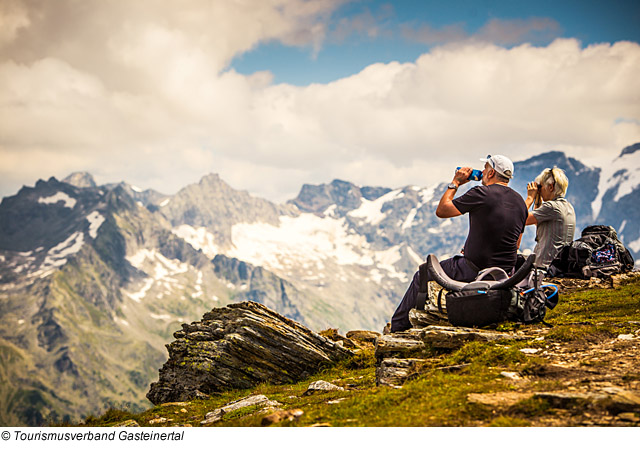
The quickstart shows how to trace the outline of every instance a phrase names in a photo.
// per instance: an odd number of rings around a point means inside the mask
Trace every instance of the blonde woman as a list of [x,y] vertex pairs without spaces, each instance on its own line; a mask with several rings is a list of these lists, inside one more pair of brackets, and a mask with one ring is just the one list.
[[562,248],[573,241],[576,224],[576,218],[574,208],[564,197],[568,187],[568,180],[563,170],[555,167],[552,169],[548,168],[542,171],[535,180],[527,185],[527,197],[525,202],[528,209],[534,204],[534,209],[528,213],[526,225],[536,225],[536,245],[533,251],[536,255],[536,266],[546,268]]

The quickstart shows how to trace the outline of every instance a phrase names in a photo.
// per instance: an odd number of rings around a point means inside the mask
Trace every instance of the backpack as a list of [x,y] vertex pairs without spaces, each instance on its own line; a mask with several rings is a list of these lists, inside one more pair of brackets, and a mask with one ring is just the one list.
[[[446,302],[446,317],[453,326],[472,327],[480,327],[507,321],[511,321],[529,324],[543,322],[547,309],[553,309],[557,304],[559,299],[557,286],[550,284],[542,284],[542,273],[532,268],[536,255],[532,254],[511,278],[501,268],[490,268],[479,272],[475,280],[469,283],[463,283],[450,279],[443,271],[435,255],[429,255],[426,263],[420,266],[420,280],[417,309],[423,308],[426,300],[428,287],[425,274],[429,274],[433,280],[449,291],[445,296]],[[443,291],[439,292],[438,299],[438,309],[445,315],[441,300]]]
[[618,238],[616,231],[613,227],[604,225],[587,226],[583,231],[580,238],[562,248],[556,257],[549,266],[547,273],[552,277],[570,277],[587,279],[593,277],[606,278],[616,274],[627,272],[633,269],[634,265],[633,257]]

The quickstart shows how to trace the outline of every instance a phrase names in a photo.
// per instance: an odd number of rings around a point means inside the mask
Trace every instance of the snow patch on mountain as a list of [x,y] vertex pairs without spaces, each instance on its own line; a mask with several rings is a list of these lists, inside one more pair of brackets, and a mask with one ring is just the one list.
[[59,192],[49,197],[42,197],[38,199],[38,203],[47,204],[55,204],[61,201],[64,202],[64,207],[68,208],[73,209],[76,203],[76,199],[72,198],[67,194],[63,192]]
[[[50,275],[58,268],[67,263],[67,258],[80,250],[84,244],[84,234],[81,232],[75,232],[62,242],[49,249],[43,261],[40,265],[37,270],[29,274],[29,277],[38,277],[43,278]],[[28,257],[26,262],[31,263],[35,258],[33,257]],[[29,264],[28,264],[23,267],[19,267],[20,271],[28,268]]]
[[183,239],[195,249],[200,250],[208,257],[212,259],[219,253],[219,248],[215,243],[215,239],[212,233],[211,233],[204,227],[195,228],[189,225],[184,224],[173,229],[172,232],[179,237]]
[[48,258],[57,259],[66,258],[66,257],[76,253],[80,250],[84,242],[84,237],[83,233],[79,232],[75,232],[64,241],[53,247],[48,251]]
[[[364,236],[350,232],[345,218],[322,217],[309,213],[304,213],[296,217],[281,216],[279,226],[262,223],[237,224],[232,227],[232,237],[233,247],[227,255],[290,277],[297,277],[306,281],[317,281],[317,287],[324,287],[325,263],[337,264],[341,266],[359,266],[367,268],[370,280],[380,283],[384,277],[395,278],[403,282],[408,280],[407,275],[394,266],[403,258],[402,249],[406,248],[411,256],[420,261],[419,257],[405,244],[396,245],[384,250],[374,251]],[[366,215],[370,220],[374,215]]]
[[427,188],[422,189],[416,186],[411,186],[410,189],[420,191],[419,196],[421,200],[419,204],[411,210],[402,224],[401,227],[402,230],[406,230],[412,227],[415,217],[419,209],[423,207],[426,203],[430,202],[433,198],[437,185]]
[[127,291],[122,291],[130,298],[138,303],[140,303],[154,283],[154,278],[146,278],[142,287],[140,290],[134,293],[131,293]]
[[409,213],[406,218],[404,222],[402,224],[401,229],[404,230],[411,228],[414,219],[417,213],[418,209],[419,208],[413,208]]
[[593,218],[597,217],[602,206],[602,201],[605,194],[612,189],[617,189],[613,201],[617,202],[621,198],[633,192],[640,184],[640,152],[636,152],[629,154],[624,154],[617,158],[609,165],[603,166],[598,188],[598,194],[592,204]]
[[365,265],[374,264],[371,255],[364,251],[369,247],[365,237],[348,233],[345,219],[321,218],[311,213],[304,213],[297,217],[281,216],[279,226],[262,223],[242,223],[232,226],[232,237],[233,247],[227,256],[234,257],[252,264],[264,266],[273,269],[286,269],[285,265],[297,267],[300,261],[319,262],[330,258],[342,265],[356,264]]
[[362,198],[362,203],[360,207],[348,213],[349,216],[364,219],[364,221],[373,225],[376,225],[383,221],[387,215],[381,211],[384,204],[395,199],[401,198],[405,196],[401,189],[396,189],[372,201]]
[[409,246],[407,246],[407,251],[409,255],[417,266],[424,262],[424,258],[422,258]]
[[382,283],[383,275],[380,271],[380,269],[384,270],[389,277],[396,278],[404,282],[408,281],[406,274],[397,271],[394,265],[402,259],[402,255],[400,251],[402,245],[396,245],[384,251],[376,252],[374,255],[375,267],[371,272],[371,278],[377,283]]
[[439,223],[437,227],[431,227],[427,229],[428,232],[432,234],[438,234],[443,232],[443,230],[452,225],[453,221],[449,218],[450,219],[445,219]]
[[98,230],[102,224],[106,220],[98,211],[94,211],[85,218],[90,223],[89,234],[94,240],[97,236]]
[[150,313],[150,317],[156,320],[160,320],[167,321],[171,320],[171,316],[167,314],[159,314],[161,315]]
[[136,292],[122,291],[131,299],[139,303],[145,298],[148,292],[156,282],[164,285],[166,291],[172,292],[172,285],[179,284],[177,280],[171,277],[175,275],[187,272],[190,267],[187,263],[182,263],[181,261],[167,258],[159,252],[154,249],[142,249],[133,255],[127,256],[126,259],[136,268],[148,275],[148,277],[144,279],[142,287]]

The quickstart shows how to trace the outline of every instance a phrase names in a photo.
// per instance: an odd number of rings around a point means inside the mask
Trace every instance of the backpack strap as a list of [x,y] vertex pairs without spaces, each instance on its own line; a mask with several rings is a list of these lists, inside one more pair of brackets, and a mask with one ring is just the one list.
[[442,295],[444,291],[444,289],[441,289],[439,292],[437,302],[438,309],[441,314],[447,314],[443,311],[441,303]]
[[503,280],[491,286],[491,289],[495,290],[502,289],[509,289],[513,287],[523,280],[529,273],[534,266],[535,261],[536,257],[535,253],[531,253],[522,265],[512,276],[505,280]]
[[419,283],[418,292],[416,300],[416,309],[421,310],[425,309],[426,300],[428,296],[428,268],[427,263],[419,265]]

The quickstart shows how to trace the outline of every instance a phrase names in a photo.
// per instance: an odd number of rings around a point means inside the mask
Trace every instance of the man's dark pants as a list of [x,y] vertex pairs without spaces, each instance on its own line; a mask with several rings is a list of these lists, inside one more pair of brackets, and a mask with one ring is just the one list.
[[[403,331],[412,327],[408,317],[409,311],[416,306],[416,302],[420,281],[419,272],[416,272],[410,285],[401,302],[397,308],[391,320],[391,332]],[[460,255],[457,255],[452,258],[444,260],[440,262],[442,268],[449,277],[455,280],[466,282],[473,281],[478,273],[469,267],[464,257]]]

